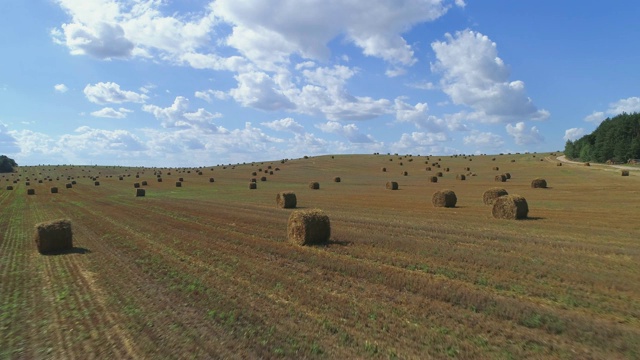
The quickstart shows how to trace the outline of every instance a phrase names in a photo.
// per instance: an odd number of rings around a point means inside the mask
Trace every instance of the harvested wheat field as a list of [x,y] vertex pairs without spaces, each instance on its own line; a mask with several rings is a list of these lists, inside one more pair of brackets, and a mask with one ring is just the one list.
[[[374,358],[422,359],[429,358],[498,359],[542,358],[619,359],[640,357],[640,246],[638,228],[640,171],[631,170],[629,176],[620,176],[620,169],[598,164],[556,166],[556,156],[524,154],[462,157],[440,156],[441,166],[460,170],[472,160],[478,175],[461,182],[450,175],[440,178],[435,189],[423,167],[427,157],[414,155],[402,165],[412,176],[379,171],[398,155],[336,155],[198,168],[141,168],[85,166],[20,167],[12,191],[0,188],[0,358],[110,358],[133,359],[162,358],[312,358],[345,359]],[[295,209],[274,207],[274,197],[284,191],[296,192],[298,210],[320,209],[330,219],[330,240],[322,245],[300,246],[288,241],[288,221]],[[526,219],[514,221],[495,219],[482,194],[494,186],[495,165],[514,176],[502,185],[508,193],[526,197],[529,212]],[[39,253],[32,235],[36,224],[63,218],[73,223],[73,249],[49,255]],[[280,168],[255,190],[247,191],[247,173],[276,164]],[[430,203],[433,192],[439,188],[451,189],[457,197],[456,208],[436,208]],[[309,191],[308,184],[316,179],[330,179],[338,173],[348,182],[323,182],[322,191]],[[150,183],[145,197],[132,197],[132,185],[140,180]],[[531,179],[542,177],[551,185],[543,191],[531,187]],[[385,191],[380,184],[397,180],[399,191]],[[40,184],[32,180],[46,177],[57,179]],[[199,171],[215,176],[214,186]],[[180,176],[188,186],[175,188]],[[37,196],[26,196],[28,188],[36,189]],[[56,195],[48,191],[52,185],[60,189]],[[152,181],[160,173],[165,182]],[[74,187],[62,186],[73,180]]]

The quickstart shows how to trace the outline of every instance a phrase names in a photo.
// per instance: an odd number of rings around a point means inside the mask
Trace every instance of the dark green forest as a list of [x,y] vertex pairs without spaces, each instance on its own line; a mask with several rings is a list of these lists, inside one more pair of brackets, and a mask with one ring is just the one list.
[[12,159],[4,155],[0,155],[0,173],[6,173],[13,172],[14,168],[17,167],[17,163]]
[[568,158],[578,160],[585,162],[598,162],[603,163],[610,160],[619,163],[627,162],[630,159],[640,159],[640,113],[628,114],[624,113],[613,118],[608,118],[603,121],[594,132],[574,141],[567,141],[564,152]]

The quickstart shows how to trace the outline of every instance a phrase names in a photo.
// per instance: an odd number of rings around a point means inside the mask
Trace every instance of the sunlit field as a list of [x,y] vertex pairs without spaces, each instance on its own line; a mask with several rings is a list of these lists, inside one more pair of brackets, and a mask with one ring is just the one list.
[[[431,358],[498,359],[542,358],[609,359],[640,358],[640,170],[631,170],[629,176],[621,176],[621,170],[603,165],[557,164],[556,153],[474,156],[337,155],[199,168],[138,168],[91,166],[20,167],[17,173],[0,176],[0,358],[324,358],[341,359],[364,358],[417,359]],[[295,191],[298,209],[322,209],[331,219],[331,241],[321,246],[298,246],[287,241],[287,222],[292,210],[275,207],[277,192]],[[41,255],[34,244],[34,224],[63,217],[72,220],[74,249],[58,255]],[[491,206],[483,205],[483,192],[496,185],[526,198],[529,209],[527,220],[501,220],[493,218]],[[456,208],[435,208],[431,202],[433,192],[447,188],[457,195]],[[532,189],[531,180],[540,177],[547,181],[547,189]],[[146,196],[136,198],[134,184],[144,181]],[[387,181],[398,181],[399,190],[386,190]],[[496,183],[495,176],[508,172],[511,179]],[[320,189],[309,189],[309,181],[318,181]],[[255,178],[257,189],[249,189],[250,179]],[[442,171],[435,184],[428,179]]]

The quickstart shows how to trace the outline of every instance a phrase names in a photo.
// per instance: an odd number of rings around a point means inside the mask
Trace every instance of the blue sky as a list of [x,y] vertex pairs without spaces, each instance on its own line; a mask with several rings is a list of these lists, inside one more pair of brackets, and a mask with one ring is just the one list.
[[638,15],[640,2],[449,0],[214,0],[33,0],[0,2],[0,151],[23,165],[46,164],[87,164],[168,166],[198,166],[344,153],[456,154],[562,150],[565,141],[593,131],[603,119],[625,112],[640,112],[640,59]]

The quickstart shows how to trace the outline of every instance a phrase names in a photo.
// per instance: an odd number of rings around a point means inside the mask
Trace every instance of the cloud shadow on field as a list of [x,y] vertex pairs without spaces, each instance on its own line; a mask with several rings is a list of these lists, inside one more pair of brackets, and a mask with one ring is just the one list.
[[54,256],[72,254],[83,254],[81,255],[87,254],[92,252],[88,249],[81,247],[73,247],[73,248],[65,250],[48,252],[47,253],[43,253],[42,255],[49,256]]

